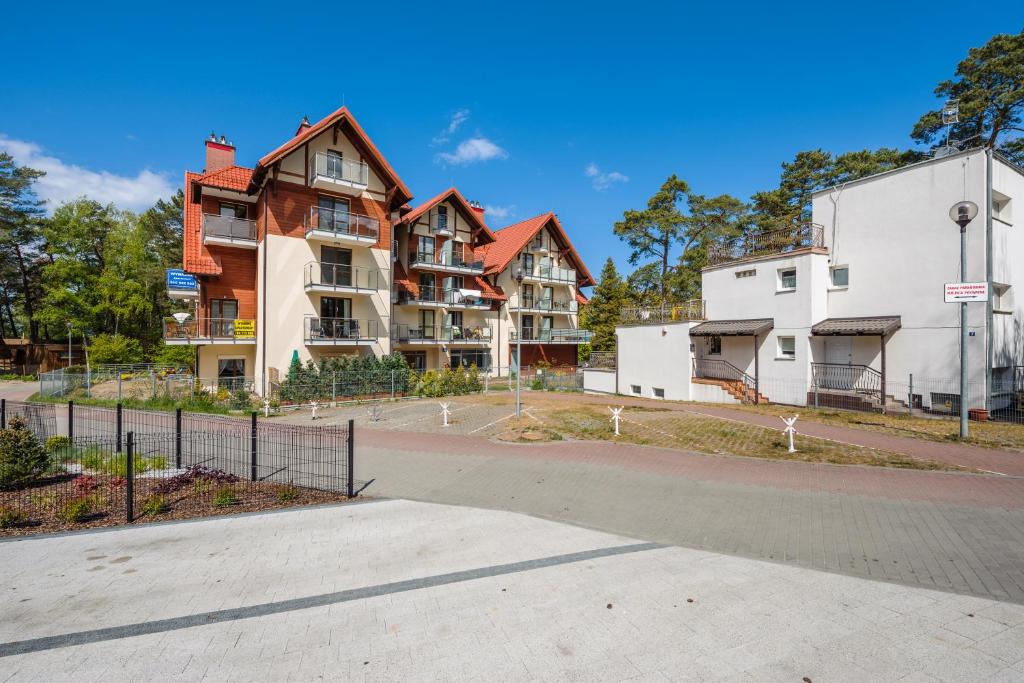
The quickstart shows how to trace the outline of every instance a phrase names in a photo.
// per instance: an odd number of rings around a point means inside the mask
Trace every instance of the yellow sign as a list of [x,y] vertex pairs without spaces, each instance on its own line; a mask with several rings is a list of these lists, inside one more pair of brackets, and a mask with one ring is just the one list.
[[255,321],[253,320],[236,319],[234,322],[234,338],[255,338]]

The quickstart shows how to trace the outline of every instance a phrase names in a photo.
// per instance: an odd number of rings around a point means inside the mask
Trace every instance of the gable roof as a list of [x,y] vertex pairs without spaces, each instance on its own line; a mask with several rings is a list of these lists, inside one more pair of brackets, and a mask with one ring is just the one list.
[[487,237],[487,241],[492,243],[495,239],[495,235],[484,222],[480,214],[474,210],[455,187],[450,187],[434,197],[426,201],[401,218],[402,222],[411,225],[431,209],[444,201],[452,200],[457,209],[461,209],[461,213],[471,221]]
[[494,234],[497,241],[478,251],[483,257],[485,264],[485,273],[489,274],[503,271],[517,255],[542,228],[550,226],[558,239],[564,244],[568,258],[576,265],[579,286],[590,286],[595,284],[593,278],[575,249],[554,213],[549,212],[497,230]]
[[193,196],[191,189],[193,182],[199,182],[203,175],[195,173],[185,172],[185,199],[183,221],[183,248],[182,263],[184,271],[199,275],[218,275],[222,273],[222,269],[219,263],[212,257],[205,253],[201,238],[202,213],[201,204],[193,201]]
[[299,133],[259,160],[253,173],[249,191],[254,192],[272,165],[305,143],[337,124],[345,134],[345,127],[365,149],[370,161],[385,179],[398,189],[398,205],[408,201],[413,195],[358,123],[347,107],[343,106],[334,112]]
[[205,186],[242,192],[246,191],[252,178],[253,170],[248,168],[237,166],[229,166],[222,169],[200,175],[195,180]]

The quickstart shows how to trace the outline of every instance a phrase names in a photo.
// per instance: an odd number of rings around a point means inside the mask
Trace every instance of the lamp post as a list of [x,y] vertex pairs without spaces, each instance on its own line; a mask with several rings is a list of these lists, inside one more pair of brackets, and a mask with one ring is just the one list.
[[[960,301],[960,345],[961,349],[960,388],[960,439],[968,438],[968,340],[967,301]],[[949,212],[949,217],[960,227],[960,283],[966,282],[967,278],[966,247],[966,226],[977,216],[978,208],[975,203],[968,201],[962,201],[953,205]]]
[[515,415],[518,419],[521,415],[521,384],[522,362],[521,356],[522,316],[521,309],[522,305],[521,286],[525,276],[524,271],[522,267],[517,267],[514,276],[517,286],[517,307],[521,310],[517,314],[516,355],[516,398]]

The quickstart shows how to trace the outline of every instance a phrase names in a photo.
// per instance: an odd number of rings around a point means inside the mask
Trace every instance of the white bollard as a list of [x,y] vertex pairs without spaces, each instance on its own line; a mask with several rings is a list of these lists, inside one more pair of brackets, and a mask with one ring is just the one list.
[[788,435],[788,443],[789,441],[788,452],[791,453],[797,452],[794,446],[794,441],[795,429],[794,425],[800,415],[796,415],[793,417],[788,419],[780,416],[780,419],[786,424],[786,428],[782,431]]
[[450,414],[449,407],[450,403],[439,403],[442,410],[443,422],[443,427],[448,427],[449,425],[448,419]]
[[620,433],[620,413],[624,410],[624,406],[618,408],[614,408],[608,407],[612,414],[611,420],[614,422],[614,434],[619,437]]
[[317,417],[317,413],[319,406],[318,402],[312,400],[311,405],[312,415],[311,419],[316,421]]

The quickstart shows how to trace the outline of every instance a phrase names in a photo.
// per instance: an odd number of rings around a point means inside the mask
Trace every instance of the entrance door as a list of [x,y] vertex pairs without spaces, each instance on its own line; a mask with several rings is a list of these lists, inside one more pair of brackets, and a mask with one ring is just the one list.
[[420,326],[421,334],[423,339],[435,339],[435,331],[434,327],[435,323],[435,311],[431,310],[420,310]]
[[825,338],[825,361],[828,366],[824,370],[819,386],[826,388],[841,390],[852,390],[855,381],[854,372],[852,365],[852,337],[837,336]]
[[[323,230],[345,233],[349,233],[349,205],[347,201],[325,196],[318,196],[318,227]],[[340,157],[338,158],[339,173],[340,178]]]
[[553,316],[543,316],[541,319],[540,334],[539,339],[543,341],[552,341],[552,332],[554,320]]

